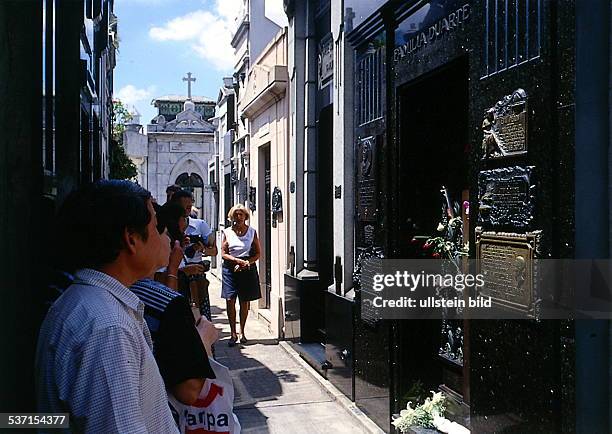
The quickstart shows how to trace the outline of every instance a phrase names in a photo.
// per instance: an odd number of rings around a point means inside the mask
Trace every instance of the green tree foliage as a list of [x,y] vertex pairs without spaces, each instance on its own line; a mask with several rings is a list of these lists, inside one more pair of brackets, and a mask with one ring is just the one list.
[[125,124],[132,120],[132,116],[120,100],[113,100],[112,121],[112,136],[110,144],[110,179],[116,179],[135,180],[137,175],[137,168],[127,155],[123,143],[123,133],[125,129]]

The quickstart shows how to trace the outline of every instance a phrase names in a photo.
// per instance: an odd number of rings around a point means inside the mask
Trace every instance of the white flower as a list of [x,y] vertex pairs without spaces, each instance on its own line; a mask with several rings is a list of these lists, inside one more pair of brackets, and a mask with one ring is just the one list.
[[444,395],[440,392],[435,393],[432,391],[431,390],[432,396],[432,402],[435,404],[443,403],[445,399]]
[[428,428],[433,426],[432,420],[435,418],[440,418],[444,411],[445,410],[444,405],[445,398],[441,392],[435,393],[432,391],[432,397],[426,398],[424,403],[413,408],[411,406],[411,402],[407,403],[406,409],[401,411],[399,416],[392,421],[392,424],[402,432],[407,432],[411,426],[417,425]]
[[412,409],[405,409],[400,411],[400,417],[406,418],[413,414],[414,410]]

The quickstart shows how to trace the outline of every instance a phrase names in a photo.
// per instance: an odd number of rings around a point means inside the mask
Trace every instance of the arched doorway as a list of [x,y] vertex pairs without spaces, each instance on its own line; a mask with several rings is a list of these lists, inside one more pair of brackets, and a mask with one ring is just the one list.
[[197,207],[202,213],[203,203],[203,196],[204,186],[202,178],[196,173],[182,173],[176,178],[175,184],[179,185],[182,189],[189,192],[193,195],[194,199],[194,206]]

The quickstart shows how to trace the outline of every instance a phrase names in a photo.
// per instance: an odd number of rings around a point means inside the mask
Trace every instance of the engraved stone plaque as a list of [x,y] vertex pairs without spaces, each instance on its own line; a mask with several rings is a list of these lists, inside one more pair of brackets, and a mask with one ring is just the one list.
[[368,179],[359,182],[359,189],[358,193],[359,195],[358,199],[359,203],[359,216],[360,220],[365,221],[374,221],[375,197],[375,181],[372,179]]
[[531,314],[535,314],[534,277],[534,259],[539,248],[541,236],[541,231],[536,231],[523,234],[496,232],[483,232],[479,226],[476,230],[476,247],[477,273],[483,274],[485,283],[479,294],[486,297],[490,296],[493,302],[499,306],[512,309]]
[[210,152],[210,143],[194,143],[174,142],[170,142],[170,152]]
[[[357,255],[355,263],[355,267],[353,273],[353,284],[361,293],[362,300],[373,300],[377,294],[372,290],[373,286],[372,276],[381,272],[382,268],[382,260],[384,255],[380,247],[371,246],[366,248],[357,248]],[[379,310],[371,303],[362,302],[360,316],[363,321],[370,326],[374,326],[381,317]]]
[[482,125],[483,133],[482,151],[483,159],[493,159],[524,154],[527,152],[527,139],[528,135],[527,122],[527,93],[522,89],[518,89],[510,95],[507,95],[486,111]]
[[319,43],[318,50],[318,76],[319,88],[321,89],[330,83],[334,68],[334,42],[331,37],[324,40]]
[[376,197],[376,185],[374,165],[375,165],[375,141],[374,137],[368,137],[360,140],[358,148],[358,189],[357,193],[358,213],[358,217],[360,221],[375,221]]
[[375,229],[373,225],[368,224],[364,227],[363,231],[364,235],[364,242],[366,246],[372,246],[374,243],[375,233]]
[[480,172],[478,181],[479,197],[479,211],[478,222],[486,229],[507,229],[516,231],[528,229],[533,221],[535,206],[535,185],[533,179],[534,166],[520,167],[511,167],[489,170]]

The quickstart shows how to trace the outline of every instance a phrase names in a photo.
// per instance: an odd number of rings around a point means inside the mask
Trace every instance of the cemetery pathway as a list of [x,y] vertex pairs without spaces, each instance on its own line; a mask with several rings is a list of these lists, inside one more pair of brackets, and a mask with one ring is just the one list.
[[312,434],[321,433],[356,433],[369,432],[353,417],[316,381],[312,377],[301,364],[297,361],[267,332],[267,328],[251,314],[247,323],[247,335],[249,342],[245,345],[238,344],[231,349],[227,344],[230,334],[224,300],[220,298],[220,281],[208,272],[208,279],[211,283],[209,289],[213,323],[222,331],[220,340],[215,346],[215,358],[230,369],[235,389],[234,411],[240,421],[243,434],[254,433]]

